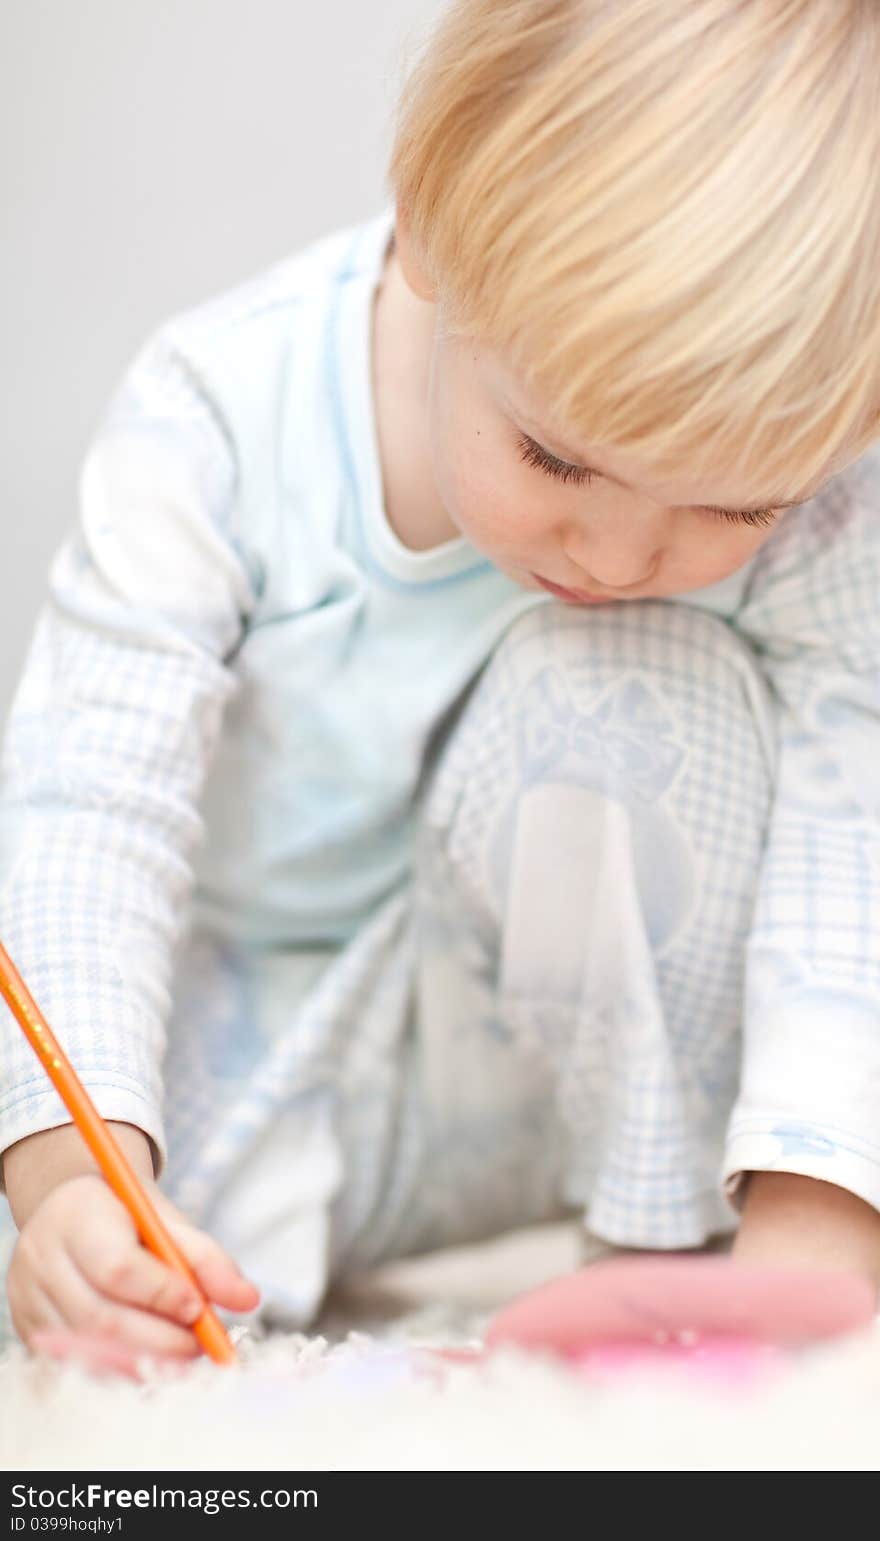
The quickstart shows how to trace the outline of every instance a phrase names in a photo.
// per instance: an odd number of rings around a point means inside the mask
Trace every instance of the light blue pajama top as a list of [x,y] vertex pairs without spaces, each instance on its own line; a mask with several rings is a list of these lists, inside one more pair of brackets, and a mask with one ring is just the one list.
[[[215,935],[260,948],[341,947],[407,878],[418,793],[432,734],[517,615],[549,599],[520,590],[462,537],[420,554],[403,547],[385,518],[371,383],[372,306],[394,220],[391,211],[322,239],[238,288],[165,323],[140,351],[111,402],[83,464],[77,525],[59,555],[6,734],[0,791],[0,933],[105,1115],[143,1127],[163,1157],[161,1065],[174,948],[187,913]],[[779,707],[777,791],[750,943],[742,1092],[729,1128],[727,1171],[762,1165],[760,1143],[781,1121],[789,1132],[785,1168],[825,1177],[880,1205],[880,458],[871,453],[780,526],[746,569],[685,601],[722,615],[756,650]],[[5,1008],[0,1008],[0,1149],[67,1116]]]

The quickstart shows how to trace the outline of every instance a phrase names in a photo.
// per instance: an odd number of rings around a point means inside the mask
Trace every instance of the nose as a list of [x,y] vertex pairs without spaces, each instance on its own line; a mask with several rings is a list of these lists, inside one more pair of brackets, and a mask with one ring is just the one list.
[[585,578],[581,586],[572,579],[572,586],[590,588],[590,580],[608,590],[623,591],[638,587],[653,578],[660,563],[661,551],[657,530],[646,521],[643,525],[625,527],[621,521],[601,527],[579,528],[568,532],[563,541],[564,552]]

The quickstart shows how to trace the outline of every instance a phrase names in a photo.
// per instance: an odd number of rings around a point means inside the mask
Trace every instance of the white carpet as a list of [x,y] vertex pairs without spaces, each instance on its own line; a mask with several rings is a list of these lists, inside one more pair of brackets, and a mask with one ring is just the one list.
[[411,1346],[473,1343],[494,1306],[547,1278],[579,1265],[575,1234],[562,1226],[469,1249],[386,1268],[331,1302],[319,1335],[241,1341],[242,1368],[223,1371],[201,1361],[183,1378],[145,1384],[89,1380],[78,1370],[32,1361],[16,1348],[0,1358],[0,1467],[6,1470],[516,1470],[877,1470],[880,1465],[880,1328],[866,1338],[815,1352],[760,1390],[729,1395],[705,1386],[643,1380],[606,1386],[592,1386],[551,1362],[510,1352],[483,1366],[457,1365],[432,1375],[414,1363]]

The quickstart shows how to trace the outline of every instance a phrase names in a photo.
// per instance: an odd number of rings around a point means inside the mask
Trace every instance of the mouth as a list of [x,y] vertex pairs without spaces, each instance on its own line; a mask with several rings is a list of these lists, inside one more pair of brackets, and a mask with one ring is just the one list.
[[544,589],[570,603],[585,604],[598,604],[614,602],[606,596],[592,594],[586,591],[567,588],[545,579],[535,572],[530,574]]

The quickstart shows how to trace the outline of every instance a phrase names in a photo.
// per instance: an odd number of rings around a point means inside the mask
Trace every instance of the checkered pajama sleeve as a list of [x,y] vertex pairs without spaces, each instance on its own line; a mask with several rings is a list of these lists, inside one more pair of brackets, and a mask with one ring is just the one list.
[[[6,732],[0,778],[0,935],[104,1116],[142,1127],[163,1159],[160,1076],[171,954],[191,880],[188,856],[201,828],[196,803],[233,679],[225,662],[240,636],[254,593],[233,532],[237,467],[229,438],[195,376],[162,331],[139,354],[116,394],[83,464],[77,527],[58,555]],[[0,1151],[30,1133],[68,1121],[68,1116],[6,1007],[0,1004]]]
[[778,700],[779,726],[776,792],[748,954],[744,1060],[739,1099],[731,1120],[724,1172],[729,1192],[735,1197],[740,1175],[750,1169],[776,1169],[815,1177],[848,1189],[880,1209],[880,459],[866,456],[857,473],[840,478],[818,500],[787,516],[784,527],[765,549],[739,623],[756,647]]

